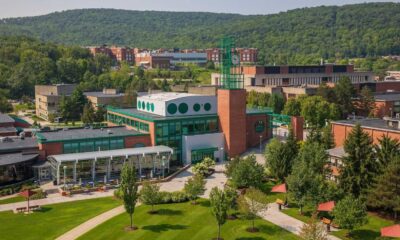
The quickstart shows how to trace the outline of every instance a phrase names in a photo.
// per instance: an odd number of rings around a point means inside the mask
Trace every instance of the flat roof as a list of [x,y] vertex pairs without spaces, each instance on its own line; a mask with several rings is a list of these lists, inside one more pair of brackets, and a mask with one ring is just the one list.
[[10,132],[16,133],[17,131],[18,130],[14,127],[0,127],[0,133],[12,133]]
[[14,164],[20,163],[33,160],[40,155],[38,154],[29,154],[17,153],[13,153],[11,154],[4,154],[0,155],[0,166],[4,166]]
[[3,137],[5,138],[0,138],[0,152],[7,152],[20,151],[26,149],[38,148],[38,144],[35,138],[27,137],[23,139],[19,137]]
[[274,111],[270,108],[246,108],[246,114],[251,115],[268,114],[274,113],[272,112]]
[[7,114],[0,113],[0,123],[14,123],[15,121],[14,119]]
[[400,93],[390,93],[386,94],[378,94],[374,95],[375,99],[375,100],[380,101],[400,101]]
[[152,121],[150,122],[157,121],[169,120],[184,119],[194,119],[210,117],[217,117],[217,114],[192,115],[182,116],[163,116],[137,110],[136,108],[114,108],[110,107],[106,109],[111,113],[116,113],[130,117],[136,118],[139,119],[146,121]]
[[91,152],[75,153],[68,154],[52,155],[47,158],[51,158],[59,162],[63,162],[85,160],[93,159],[98,158],[102,158],[122,156],[138,156],[151,154],[166,153],[173,153],[173,149],[169,147],[162,145],[157,146],[132,148],[121,149],[102,151]]
[[60,129],[48,131],[40,131],[35,133],[35,134],[39,141],[44,142],[54,142],[70,140],[74,140],[96,138],[117,137],[130,136],[143,135],[147,135],[147,134],[137,131],[129,129],[123,126],[116,127],[96,128],[80,128]]
[[356,119],[342,120],[334,121],[331,123],[338,124],[352,126],[359,124],[363,127],[366,128],[380,129],[394,131],[399,132],[400,130],[400,129],[392,127],[387,125],[387,123],[384,119],[374,118],[367,118],[363,119]]
[[102,92],[84,92],[84,95],[87,96],[98,97],[105,98],[109,98],[120,97],[124,96],[124,93],[110,94],[106,94]]
[[160,101],[168,101],[185,97],[205,96],[207,95],[195,94],[187,93],[169,92],[164,92],[160,93],[157,93],[145,95],[140,97],[140,98],[144,99]]
[[331,156],[341,158],[345,156],[346,154],[344,150],[343,146],[339,147],[338,147],[330,149],[327,150],[328,155]]

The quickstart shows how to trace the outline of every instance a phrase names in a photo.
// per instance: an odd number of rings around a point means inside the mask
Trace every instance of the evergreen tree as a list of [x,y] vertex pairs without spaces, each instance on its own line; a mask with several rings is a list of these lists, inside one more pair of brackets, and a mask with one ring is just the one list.
[[397,139],[393,139],[385,135],[383,137],[378,140],[378,144],[374,146],[376,154],[376,158],[382,170],[387,167],[388,164],[395,158],[400,155],[400,144],[398,140]]
[[346,153],[342,160],[343,164],[340,168],[340,173],[339,179],[340,185],[343,191],[351,194],[357,198],[364,192],[368,190],[372,183],[377,171],[377,166],[373,150],[372,140],[368,133],[364,132],[359,124],[356,124],[346,140],[344,144],[344,149]]
[[371,90],[366,86],[364,87],[363,87],[359,95],[359,100],[357,108],[358,108],[358,112],[364,116],[373,116],[373,111],[375,108],[375,99],[373,94]]
[[376,182],[369,192],[368,199],[368,205],[372,207],[382,209],[388,212],[392,212],[394,214],[394,218],[397,219],[400,211],[400,157],[395,157],[384,170],[382,174],[377,177]]
[[322,131],[321,142],[325,149],[327,150],[335,147],[334,138],[332,132],[331,125],[329,124],[323,128]]
[[69,98],[70,109],[70,113],[71,120],[76,120],[81,118],[81,114],[83,113],[83,108],[87,101],[85,96],[84,95],[82,90],[78,87],[72,92],[70,99]]
[[351,114],[353,110],[352,99],[353,96],[355,91],[350,79],[347,77],[342,77],[335,86],[334,89],[335,94],[337,103],[340,106],[341,110],[342,116],[345,117],[350,114]]
[[95,117],[94,121],[97,122],[103,122],[105,119],[107,112],[107,110],[102,106],[98,106],[96,111],[95,113]]
[[83,109],[82,119],[81,119],[84,124],[92,124],[95,120],[95,112],[91,103],[86,103]]

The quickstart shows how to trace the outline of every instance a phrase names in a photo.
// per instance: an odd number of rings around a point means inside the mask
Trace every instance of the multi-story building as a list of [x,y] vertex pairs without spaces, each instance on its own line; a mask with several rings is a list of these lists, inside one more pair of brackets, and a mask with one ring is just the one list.
[[206,53],[198,52],[165,52],[161,53],[158,53],[154,55],[157,56],[171,57],[170,63],[173,65],[180,64],[191,64],[204,65],[207,61],[207,55]]
[[[311,85],[319,85],[324,82],[330,84],[336,84],[341,77],[349,77],[353,84],[370,83],[375,82],[373,72],[360,72],[354,71],[353,65],[340,65],[326,64],[324,65],[294,66],[241,66],[244,77],[244,86],[256,86],[260,87],[271,86],[288,86]],[[220,74],[214,73],[212,76],[212,85],[219,85]]]
[[[257,63],[258,51],[256,48],[236,48],[236,51],[242,64],[253,64]],[[220,48],[213,48],[211,49],[206,49],[205,52],[207,55],[207,60],[215,63],[219,63],[221,59],[221,55],[222,53]]]
[[122,106],[124,102],[124,93],[120,93],[115,89],[108,89],[104,88],[102,92],[85,92],[84,94],[86,97],[90,102],[95,109],[100,106],[104,107],[108,105],[117,106]]
[[107,45],[103,45],[101,46],[93,47],[89,47],[90,52],[95,56],[95,55],[100,54],[104,54],[108,56],[114,60],[115,62],[119,62],[124,61],[128,63],[133,63],[134,59],[134,50],[130,48],[113,46],[109,47]]
[[57,114],[59,110],[59,104],[61,100],[62,96],[69,97],[77,86],[74,84],[57,84],[55,85],[35,85],[35,95],[36,115],[41,118],[48,120],[50,114]]
[[386,74],[385,80],[400,80],[400,71],[387,71]]
[[172,57],[168,56],[159,56],[156,54],[149,52],[143,52],[135,54],[135,65],[147,68],[154,68],[169,69],[171,65],[171,61]]

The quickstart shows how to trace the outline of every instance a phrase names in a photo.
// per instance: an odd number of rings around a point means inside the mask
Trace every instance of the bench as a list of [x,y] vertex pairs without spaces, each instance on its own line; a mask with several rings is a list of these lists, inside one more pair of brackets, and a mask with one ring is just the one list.
[[16,211],[20,213],[25,212],[27,209],[27,207],[18,207],[20,208],[16,208]]
[[40,210],[40,206],[38,205],[32,205],[34,206],[30,206],[29,209],[33,211],[36,210]]

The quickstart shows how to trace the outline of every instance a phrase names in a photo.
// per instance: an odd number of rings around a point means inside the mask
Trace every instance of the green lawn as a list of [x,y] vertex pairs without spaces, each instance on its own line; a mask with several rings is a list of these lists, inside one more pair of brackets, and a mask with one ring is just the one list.
[[104,212],[120,205],[120,202],[110,197],[108,198],[102,198],[64,203],[43,206],[42,211],[33,213],[28,215],[22,214],[15,214],[10,211],[6,212],[0,212],[0,231],[2,240],[13,239],[22,239],[26,240],[33,239],[54,239],[64,233],[78,225]]
[[18,202],[24,201],[27,200],[23,197],[18,195],[19,196],[16,196],[2,200],[0,200],[0,205],[2,204],[6,204]]
[[[353,231],[351,237],[346,237],[348,230],[343,230],[332,232],[332,234],[342,239],[351,240],[374,240],[380,236],[380,229],[383,227],[393,225],[394,223],[393,221],[387,220],[375,215],[369,214],[368,217],[368,223],[360,228]],[[292,208],[283,210],[283,212],[291,216],[304,222],[308,222],[312,213],[310,209],[304,209],[304,214],[302,215],[299,214],[299,209],[294,207]]]
[[[217,227],[216,222],[210,211],[209,202],[201,199],[200,204],[194,206],[187,202],[185,203],[158,205],[159,213],[155,215],[148,214],[149,206],[139,206],[136,210],[134,216],[134,224],[140,228],[132,232],[127,232],[123,229],[129,225],[129,216],[125,213],[107,221],[81,237],[80,239],[147,239],[156,240],[185,239],[198,240],[211,239],[217,235]],[[299,239],[296,236],[266,221],[259,219],[256,221],[256,225],[261,231],[257,233],[247,233],[246,228],[250,226],[250,221],[238,219],[236,220],[228,220],[226,224],[222,227],[222,237],[226,240],[230,240],[234,239],[239,240],[261,240],[265,239],[274,240],[284,240]]]

